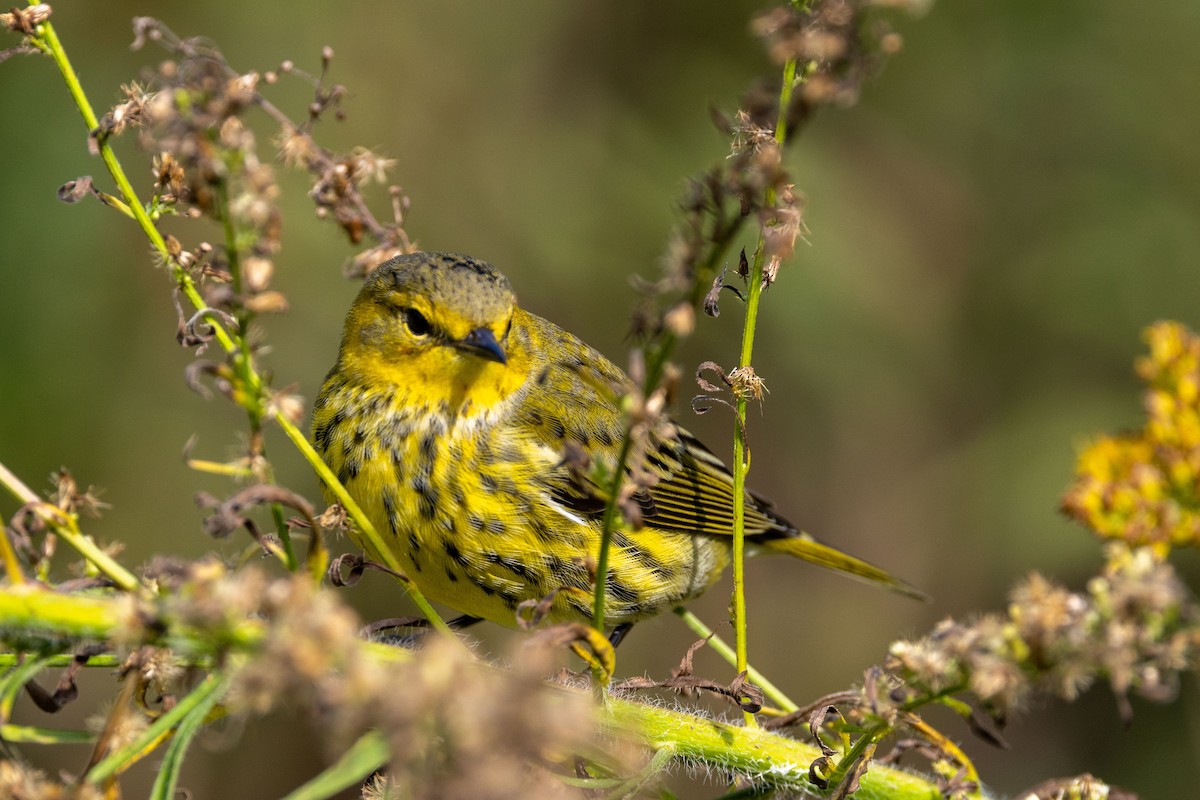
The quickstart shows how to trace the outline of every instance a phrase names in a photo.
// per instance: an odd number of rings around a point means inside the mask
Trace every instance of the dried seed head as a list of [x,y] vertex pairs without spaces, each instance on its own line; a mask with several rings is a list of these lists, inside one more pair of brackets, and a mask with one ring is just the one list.
[[691,302],[679,302],[665,313],[663,320],[666,329],[676,336],[682,338],[691,334],[695,325],[695,312]]
[[36,27],[49,18],[53,12],[48,4],[36,4],[24,8],[13,7],[10,12],[0,14],[0,24],[14,32],[29,35],[36,33]]
[[176,199],[183,197],[186,188],[184,168],[174,157],[171,153],[164,151],[155,156],[153,163],[153,170],[155,177],[155,189],[160,195],[167,194]]
[[780,158],[778,143],[774,140],[774,131],[767,127],[757,123],[747,111],[739,109],[735,117],[733,135],[731,139],[731,157],[747,152],[758,154],[766,154],[764,158],[777,164]]
[[247,291],[256,293],[261,292],[269,287],[274,271],[274,264],[272,260],[262,257],[252,256],[244,259],[241,263],[243,286]]
[[276,140],[276,145],[285,164],[290,167],[309,168],[316,162],[319,154],[317,146],[310,136],[296,128],[288,126],[283,129]]
[[[794,253],[796,241],[802,231],[802,219],[800,209],[793,207],[780,207],[760,211],[760,223],[763,240],[765,262],[763,270],[763,287],[770,286],[776,280],[778,271],[783,261],[791,257]],[[789,185],[785,194],[781,195],[781,200],[795,202]]]
[[372,181],[382,184],[386,182],[387,172],[395,166],[396,160],[377,155],[365,147],[356,147],[344,161],[347,167],[352,180],[359,185]]
[[43,773],[28,766],[15,759],[0,759],[0,797],[16,800],[102,800],[106,795],[100,787],[85,781],[72,782],[68,785],[48,779]]
[[752,366],[748,365],[734,368],[728,375],[728,379],[731,390],[735,397],[742,399],[762,401],[765,393],[768,393],[764,380],[756,374]]
[[295,394],[284,392],[273,394],[268,403],[268,413],[278,411],[284,418],[295,424],[300,422],[304,418],[305,408],[303,398]]

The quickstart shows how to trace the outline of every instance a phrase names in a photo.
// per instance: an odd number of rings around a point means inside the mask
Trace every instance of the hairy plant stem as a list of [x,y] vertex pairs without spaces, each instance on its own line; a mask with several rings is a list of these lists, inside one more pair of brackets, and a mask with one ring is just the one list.
[[[29,583],[23,587],[0,586],[0,621],[9,637],[42,638],[57,642],[56,649],[65,641],[122,641],[124,647],[165,643],[185,662],[210,666],[212,657],[219,652],[223,663],[232,665],[259,650],[266,637],[264,620],[213,620],[216,627],[201,629],[153,612],[154,605],[141,611],[158,622],[141,630],[143,640],[130,640],[129,620],[138,618],[124,599],[61,594]],[[596,708],[601,728],[607,733],[635,742],[658,753],[670,752],[674,763],[699,766],[748,777],[760,786],[812,792],[814,788],[808,778],[808,766],[822,754],[816,746],[757,728],[753,729],[610,695]],[[874,763],[862,780],[857,798],[872,800],[940,800],[941,794],[931,779]],[[367,641],[358,641],[363,656],[386,664],[421,657],[412,651]],[[206,679],[185,700],[194,707],[224,690],[225,670]],[[141,741],[144,747],[127,751],[140,759],[156,734],[171,729],[174,720],[154,723]],[[115,754],[104,759],[85,779],[96,782],[120,767]],[[112,663],[109,656],[98,656],[94,663]],[[480,662],[476,668],[486,670],[498,669]],[[560,691],[576,691],[552,683]],[[56,665],[68,657],[55,656]]]
[[[749,454],[745,437],[745,427],[748,398],[740,392],[736,398],[736,423],[734,427],[733,488],[734,502],[733,559],[733,616],[735,631],[736,670],[740,673],[748,669],[744,558],[745,554],[745,515],[746,477],[749,467]],[[765,234],[761,229],[749,278],[739,365],[740,369],[748,368],[751,364],[758,309],[763,287],[765,252]],[[774,139],[781,148],[786,138],[786,119],[796,75],[796,59],[790,59],[785,63]],[[773,208],[777,199],[775,188],[769,187],[766,191],[764,208]],[[747,712],[745,716],[747,725],[756,725],[754,715]]]
[[[172,256],[164,238],[146,211],[110,144],[101,136],[98,141],[100,156],[118,187],[131,214],[166,265],[180,290],[197,311],[208,308],[192,278]],[[399,575],[404,573],[366,516],[295,425],[277,408],[268,413],[338,499],[365,537],[383,557],[387,566]],[[31,43],[54,60],[90,132],[98,128],[99,122],[52,24],[44,21],[31,38]],[[136,578],[94,547],[84,556],[129,591],[138,585]],[[253,394],[255,402],[265,407],[264,384],[250,360],[235,358],[235,365],[239,370],[246,386]],[[453,633],[428,601],[411,582],[406,580],[405,585],[410,596],[435,629],[449,636]],[[236,353],[242,345],[214,318],[212,325],[214,338],[227,353]]]

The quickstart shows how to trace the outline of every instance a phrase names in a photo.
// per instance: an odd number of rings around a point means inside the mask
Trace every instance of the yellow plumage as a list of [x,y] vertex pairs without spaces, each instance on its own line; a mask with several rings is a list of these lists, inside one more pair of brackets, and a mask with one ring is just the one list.
[[[517,307],[507,279],[490,265],[462,255],[423,253],[394,258],[372,273],[349,311],[339,356],[314,405],[313,438],[324,459],[368,515],[409,577],[427,596],[471,616],[513,626],[517,604],[558,591],[550,615],[556,619],[590,619],[592,582],[588,567],[598,555],[602,506],[595,487],[581,485],[563,457],[571,443],[597,462],[615,464],[625,421],[614,400],[630,382],[621,370],[570,333]],[[643,510],[642,528],[616,532],[609,558],[606,619],[615,624],[632,623],[697,596],[716,580],[729,561],[733,497],[731,476],[721,461],[683,429],[650,442],[648,464],[659,482],[637,498]],[[888,573],[800,534],[756,496],[746,503],[746,533],[751,547],[788,554],[916,596],[920,594]]]

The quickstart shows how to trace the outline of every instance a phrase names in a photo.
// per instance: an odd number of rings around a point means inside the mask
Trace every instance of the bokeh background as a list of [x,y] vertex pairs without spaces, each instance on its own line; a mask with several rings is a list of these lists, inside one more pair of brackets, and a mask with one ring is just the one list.
[[[809,238],[764,300],[755,363],[772,393],[750,423],[754,485],[801,526],[905,576],[936,597],[930,606],[908,603],[800,564],[765,559],[750,564],[751,660],[801,702],[854,683],[897,636],[921,634],[941,617],[1003,609],[1009,586],[1033,569],[1079,589],[1100,563],[1098,544],[1055,512],[1077,448],[1090,434],[1140,425],[1139,386],[1131,373],[1144,325],[1165,317],[1197,325],[1200,278],[1200,5],[1184,0],[1132,6],[1110,0],[941,2],[920,18],[894,18],[906,44],[853,109],[825,111],[787,157],[808,204]],[[206,35],[241,69],[269,70],[286,58],[315,71],[323,44],[335,48],[332,79],[348,86],[347,121],[323,123],[317,137],[336,150],[367,144],[396,159],[394,176],[413,200],[409,229],[426,248],[458,250],[486,258],[507,271],[522,301],[624,363],[632,274],[654,275],[684,178],[726,155],[706,108],[734,109],[741,90],[772,69],[746,25],[758,2],[561,3],[234,3],[56,3],[54,21],[96,106],[116,101],[118,86],[166,56],[153,48],[131,52],[130,18],[153,13],[183,36]],[[49,60],[20,56],[0,65],[0,220],[0,460],[40,490],[59,465],[103,489],[112,510],[87,528],[101,539],[125,541],[131,564],[160,552],[188,556],[245,545],[206,540],[191,495],[199,489],[227,493],[228,483],[187,470],[180,453],[193,434],[199,457],[232,457],[245,418],[225,401],[206,401],[185,388],[168,283],[133,224],[92,202],[67,207],[54,199],[60,183],[86,173],[108,188],[101,164],[87,155],[81,122]],[[1074,705],[1042,701],[1008,726],[1009,752],[992,751],[952,718],[936,720],[965,745],[995,789],[1009,794],[1045,778],[1089,771],[1155,798],[1190,796],[1200,779],[1200,713],[1195,678],[1186,679],[1179,702],[1164,708],[1135,700],[1133,725],[1123,730],[1110,694],[1099,686]],[[290,297],[290,313],[263,321],[275,380],[312,399],[336,352],[342,317],[356,289],[340,275],[351,249],[333,226],[313,219],[304,176],[281,170],[285,227],[276,285]],[[196,797],[276,797],[315,772],[323,757],[307,725],[286,714],[206,737],[184,778]],[[694,637],[671,616],[640,625],[621,648],[621,672],[666,675]],[[720,320],[703,319],[680,359],[687,374],[705,358],[732,365],[740,334],[738,306],[727,296]],[[345,592],[367,619],[408,613],[396,587],[376,576]],[[316,482],[281,436],[269,442],[282,482],[316,499]],[[717,413],[689,422],[718,452],[729,453],[730,419]],[[288,80],[270,93],[300,118],[310,89]],[[725,617],[727,582],[694,605],[714,625]],[[26,750],[46,767],[80,770],[87,755]],[[149,160],[121,144],[138,188],[150,186]],[[502,648],[507,632],[477,629],[485,650]],[[1200,563],[1188,552],[1178,559],[1196,584]],[[700,669],[727,680],[727,667],[707,658]],[[188,245],[212,234],[198,225],[181,233]],[[263,153],[274,128],[262,121]]]

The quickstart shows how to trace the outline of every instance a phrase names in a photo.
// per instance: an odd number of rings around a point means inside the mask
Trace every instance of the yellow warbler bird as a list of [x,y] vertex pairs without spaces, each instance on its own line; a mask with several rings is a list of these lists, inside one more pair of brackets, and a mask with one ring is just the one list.
[[[490,264],[464,255],[420,253],[393,258],[371,273],[348,313],[338,359],[326,378],[314,407],[313,439],[326,462],[369,517],[393,557],[426,596],[473,617],[514,626],[518,604],[555,594],[549,617],[558,620],[588,620],[592,615],[593,569],[600,544],[604,494],[564,457],[570,447],[612,470],[617,460],[626,421],[615,400],[630,384],[629,378],[606,358],[567,331],[518,307],[508,280]],[[733,513],[733,478],[723,463],[685,430],[671,425],[647,444],[647,467],[656,479],[635,498],[642,511],[641,527],[619,529],[612,538],[606,587],[606,619],[622,634],[633,623],[698,596],[716,580],[730,560]],[[746,497],[746,538],[751,549],[784,553],[918,597],[923,595],[888,573],[801,533],[756,496]],[[376,560],[382,557],[368,542],[357,541]]]

